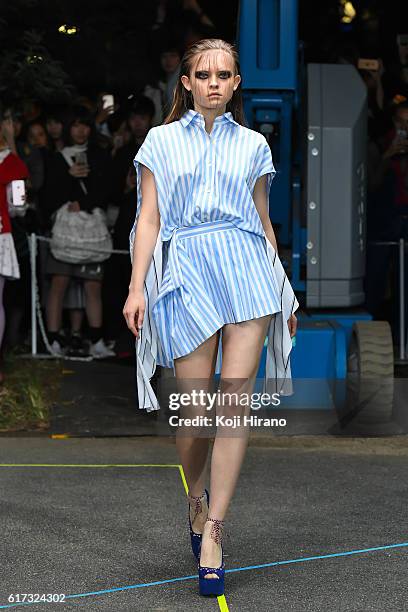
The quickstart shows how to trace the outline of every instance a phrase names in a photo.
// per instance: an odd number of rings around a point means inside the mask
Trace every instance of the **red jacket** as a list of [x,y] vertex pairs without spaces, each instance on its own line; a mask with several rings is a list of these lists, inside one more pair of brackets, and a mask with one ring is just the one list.
[[28,178],[29,174],[27,167],[23,161],[13,153],[10,153],[0,164],[0,214],[2,226],[0,230],[0,234],[5,233],[11,233],[11,227],[8,208],[6,188],[7,184],[13,180],[16,180]]

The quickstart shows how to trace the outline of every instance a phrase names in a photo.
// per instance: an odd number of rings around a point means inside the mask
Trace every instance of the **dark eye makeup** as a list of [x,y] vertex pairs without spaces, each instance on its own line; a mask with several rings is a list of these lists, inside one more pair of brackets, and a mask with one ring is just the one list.
[[[199,79],[204,79],[208,78],[209,73],[207,72],[209,71],[196,71],[195,73],[195,77]],[[219,71],[218,74],[221,79],[226,79],[231,78],[232,74],[231,71]]]

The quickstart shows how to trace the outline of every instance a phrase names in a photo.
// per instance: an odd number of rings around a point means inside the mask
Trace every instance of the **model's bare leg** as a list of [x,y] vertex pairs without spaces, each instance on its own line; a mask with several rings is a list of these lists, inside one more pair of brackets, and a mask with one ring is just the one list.
[[[264,342],[272,315],[233,324],[226,324],[223,329],[221,386],[219,390],[223,393],[238,393],[238,402],[217,407],[217,414],[225,414],[226,417],[240,415],[242,422],[244,415],[250,414],[250,407],[239,403],[239,395],[243,393],[248,394],[252,393]],[[233,495],[247,447],[250,428],[243,426],[239,429],[229,430],[218,428],[214,443],[211,464],[211,487],[210,506],[208,516],[223,521]],[[213,523],[207,520],[204,527],[200,560],[201,566],[214,567],[219,567],[221,563],[221,545],[216,543],[210,536]],[[217,577],[217,574],[207,574],[206,578]]]
[[[220,330],[209,338],[196,349],[187,355],[174,360],[178,391],[184,393],[191,393],[192,389],[197,387],[209,391],[214,376]],[[203,493],[205,486],[206,468],[209,445],[209,435],[189,435],[191,428],[178,427],[176,434],[176,446],[186,478],[190,495],[199,496]],[[197,533],[202,533],[208,510],[206,497],[203,497],[201,507],[201,512],[195,515],[195,505],[190,499],[190,514],[193,531]],[[179,416],[192,417],[198,415],[204,415],[206,411],[204,406],[194,407],[189,406],[179,411]]]

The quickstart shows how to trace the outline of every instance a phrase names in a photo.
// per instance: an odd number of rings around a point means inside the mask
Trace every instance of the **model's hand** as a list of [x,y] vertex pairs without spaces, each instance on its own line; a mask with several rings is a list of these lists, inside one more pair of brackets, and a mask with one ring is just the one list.
[[290,318],[288,320],[288,326],[291,338],[295,336],[297,328],[297,318],[293,313]]
[[143,292],[129,292],[129,294],[123,309],[123,313],[128,327],[137,338],[139,338],[139,331],[142,327],[144,318],[145,308],[145,298]]

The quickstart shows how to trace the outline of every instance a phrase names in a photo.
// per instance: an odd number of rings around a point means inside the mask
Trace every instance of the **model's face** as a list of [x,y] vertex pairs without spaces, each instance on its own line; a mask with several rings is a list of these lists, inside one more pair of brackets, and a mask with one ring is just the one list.
[[235,74],[235,69],[233,57],[228,53],[222,50],[212,50],[204,53],[196,59],[192,66],[190,77],[183,75],[181,79],[184,86],[187,90],[192,92],[194,103],[194,108],[199,112],[217,109],[224,113],[226,105],[231,99],[241,80],[240,76]]
[[70,134],[73,144],[81,145],[86,143],[89,138],[91,132],[91,128],[87,125],[78,121],[75,121],[70,130]]
[[63,124],[60,122],[54,119],[49,119],[46,123],[46,128],[49,135],[53,140],[58,140],[62,135],[63,128]]
[[47,135],[45,130],[42,126],[38,124],[34,124],[34,125],[30,127],[27,137],[29,144],[34,147],[47,147]]

